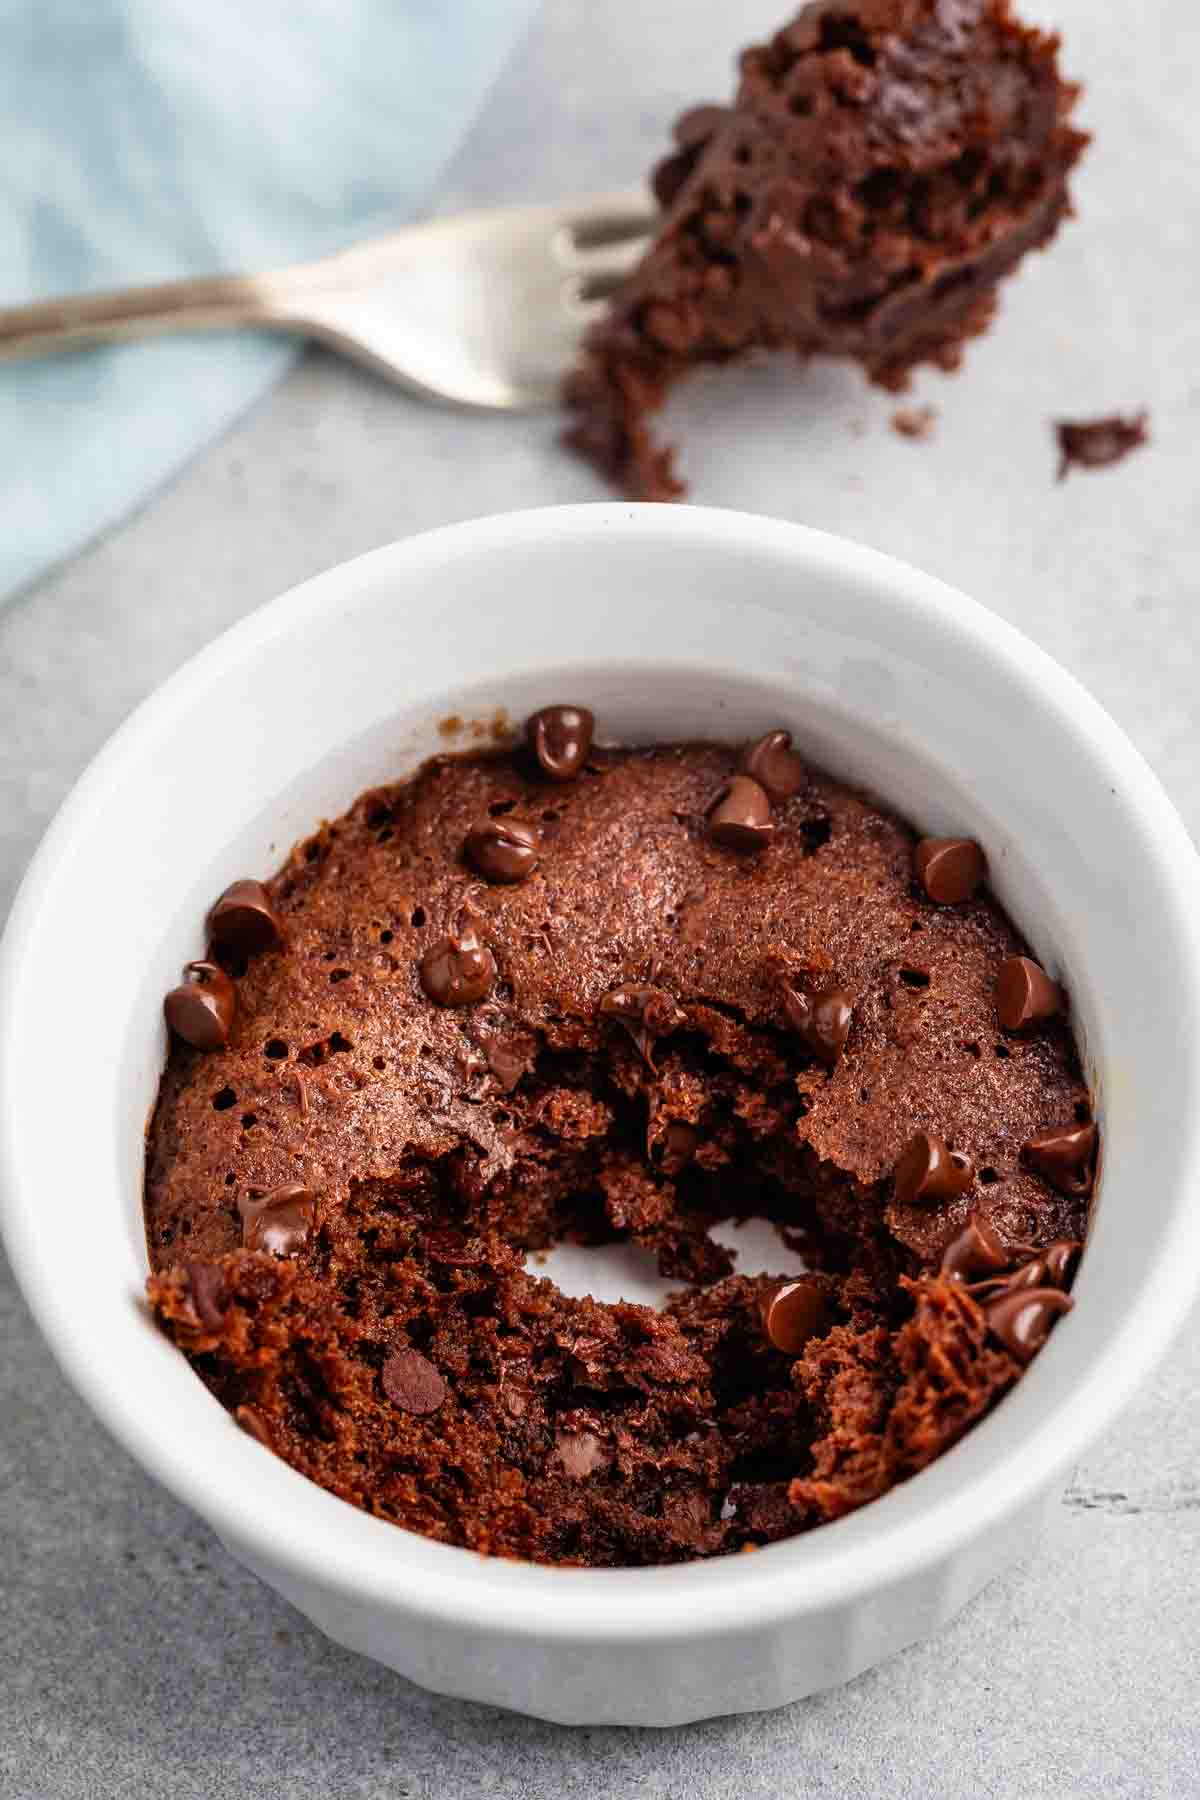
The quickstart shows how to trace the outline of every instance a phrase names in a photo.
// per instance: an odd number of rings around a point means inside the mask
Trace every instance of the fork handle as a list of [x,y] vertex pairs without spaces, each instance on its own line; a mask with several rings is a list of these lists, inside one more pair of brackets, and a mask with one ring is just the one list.
[[253,276],[211,277],[62,298],[0,310],[0,360],[36,356],[104,341],[117,341],[173,332],[269,325],[301,327],[292,310],[305,276],[315,265]]

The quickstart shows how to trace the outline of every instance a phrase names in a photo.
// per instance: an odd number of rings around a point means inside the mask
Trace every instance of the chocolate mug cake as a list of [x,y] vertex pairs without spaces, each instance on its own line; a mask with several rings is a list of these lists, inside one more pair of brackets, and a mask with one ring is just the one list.
[[[350,1503],[441,1541],[526,1560],[599,1566],[664,1563],[759,1546],[848,1513],[927,1465],[1002,1399],[1067,1310],[1093,1186],[1098,1133],[1069,1025],[1068,1000],[987,891],[986,845],[920,837],[888,809],[802,761],[781,728],[748,745],[599,746],[586,707],[555,704],[533,715],[522,743],[486,753],[436,756],[410,778],[369,792],[296,849],[273,879],[235,882],[209,912],[207,954],[165,1000],[171,1047],[147,1144],[145,1207],[153,1310],[216,1396],[263,1446]],[[526,1254],[565,1239],[645,1245],[680,1289],[663,1310],[570,1297],[525,1266]],[[769,1219],[807,1264],[801,1277],[742,1276],[710,1227],[746,1216]]]

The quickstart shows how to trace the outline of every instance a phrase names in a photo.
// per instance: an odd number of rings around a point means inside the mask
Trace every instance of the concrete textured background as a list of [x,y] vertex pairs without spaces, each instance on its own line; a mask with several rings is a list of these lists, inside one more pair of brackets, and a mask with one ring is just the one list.
[[[642,1795],[658,1800],[775,1794],[999,1797],[1192,1795],[1200,1790],[1199,1314],[1126,1417],[1090,1453],[1026,1565],[992,1587],[948,1631],[838,1691],[778,1712],[661,1733],[553,1728],[431,1696],[329,1644],[255,1580],[99,1431],[59,1377],[5,1271],[0,1274],[0,1619],[0,1796],[53,1797],[378,1797]],[[673,409],[697,500],[795,517],[872,542],[942,574],[1011,619],[1082,677],[1149,758],[1194,833],[1200,828],[1200,637],[1196,565],[1200,504],[1193,449],[1200,412],[1200,268],[1195,255],[1200,137],[1190,86],[1200,54],[1200,15],[1184,0],[1158,0],[1138,12],[1053,0],[1098,140],[1078,180],[1079,219],[1011,285],[996,326],[955,379],[922,374],[913,397],[938,409],[933,439],[904,443],[887,427],[895,403],[841,370],[729,372],[702,382]],[[0,618],[0,905],[6,906],[44,824],[91,754],[134,704],[192,651],[259,602],[324,566],[425,526],[514,506],[601,497],[589,474],[557,450],[553,421],[465,417],[416,405],[317,352],[167,491]],[[734,44],[777,23],[777,4],[707,0],[550,0],[444,180],[440,204],[556,196],[637,177],[681,104],[724,93]],[[1151,408],[1154,446],[1117,470],[1054,484],[1049,419],[1144,405]]]

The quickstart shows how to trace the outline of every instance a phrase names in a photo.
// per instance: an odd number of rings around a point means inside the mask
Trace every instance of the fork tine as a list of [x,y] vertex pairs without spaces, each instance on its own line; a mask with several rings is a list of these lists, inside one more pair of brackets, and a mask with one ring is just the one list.
[[584,299],[576,287],[568,286],[563,295],[564,310],[572,323],[582,334],[592,325],[605,317],[609,311],[607,300],[602,298]]
[[560,245],[555,246],[556,259],[566,272],[575,276],[581,281],[598,284],[598,288],[608,291],[633,270],[643,255],[649,242],[649,235],[638,235],[581,252],[565,253]]
[[551,253],[561,266],[582,276],[592,274],[602,277],[626,275],[640,257],[656,222],[656,209],[648,192],[641,190],[634,193],[598,195],[560,215],[552,234]]
[[654,211],[649,206],[628,210],[616,210],[582,214],[564,224],[562,233],[570,250],[579,255],[636,239],[644,239],[652,230],[655,220]]
[[620,285],[623,277],[619,272],[581,274],[569,276],[564,283],[562,291],[563,302],[575,316],[583,316],[597,308],[601,310]]

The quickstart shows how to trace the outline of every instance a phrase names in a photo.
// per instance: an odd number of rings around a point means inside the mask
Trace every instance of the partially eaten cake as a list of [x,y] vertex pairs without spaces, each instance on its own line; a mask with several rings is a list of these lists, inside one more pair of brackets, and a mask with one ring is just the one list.
[[[212,906],[208,954],[166,998],[172,1045],[148,1139],[145,1207],[153,1310],[215,1395],[263,1446],[347,1501],[431,1538],[509,1557],[598,1566],[664,1563],[758,1546],[840,1516],[917,1472],[997,1404],[1066,1311],[1095,1169],[1097,1132],[1060,989],[987,893],[985,851],[968,839],[920,839],[884,807],[801,762],[781,729],[752,744],[599,749],[586,708],[552,705],[532,718],[524,743],[484,754],[436,757],[410,779],[373,791],[299,847],[270,882],[238,881]],[[525,1265],[525,1253],[566,1239],[646,1245],[680,1290],[665,1310],[569,1297]],[[709,1228],[748,1215],[771,1220],[810,1271],[792,1279],[739,1274]]]
[[683,492],[670,451],[657,443],[649,421],[679,378],[699,364],[725,362],[757,348],[851,358],[876,382],[898,389],[920,362],[956,368],[964,341],[988,326],[999,283],[1031,249],[1047,244],[1070,209],[1068,176],[1088,140],[1070,121],[1079,90],[1059,75],[1057,38],[1019,23],[1006,0],[815,0],[769,42],[745,50],[733,105],[697,107],[678,120],[673,151],[655,170],[653,186],[663,211],[655,241],[587,337],[581,362],[567,384],[568,442],[616,486],[636,499],[669,500]]

